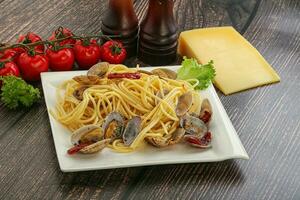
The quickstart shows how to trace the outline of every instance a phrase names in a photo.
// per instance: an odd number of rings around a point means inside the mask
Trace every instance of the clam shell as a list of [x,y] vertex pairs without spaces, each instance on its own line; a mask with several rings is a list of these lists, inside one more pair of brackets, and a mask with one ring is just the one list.
[[137,116],[135,116],[127,122],[127,124],[123,133],[123,139],[124,145],[129,146],[130,146],[135,139],[139,133],[141,129],[141,118]]
[[154,146],[159,147],[167,147],[165,146],[176,144],[180,142],[183,137],[185,133],[185,130],[182,128],[177,128],[172,134],[171,138],[159,137],[145,137],[146,141]]
[[116,121],[118,125],[119,126],[123,126],[124,124],[124,120],[121,114],[117,112],[111,112],[111,113],[107,115],[102,126],[102,129],[104,136],[111,122]]
[[81,75],[73,77],[73,81],[74,80],[80,84],[85,85],[95,85],[100,83],[100,78],[98,76],[94,75],[88,75],[90,76],[84,75]]
[[141,73],[149,75],[153,75],[154,74],[150,72],[145,70],[138,70],[139,73]]
[[180,142],[183,137],[185,133],[185,132],[184,128],[177,128],[173,133],[171,139],[169,141],[170,146],[172,144],[176,144]]
[[183,94],[178,98],[178,102],[175,110],[177,116],[180,117],[184,115],[188,112],[192,105],[192,103],[193,97],[191,92],[187,92]]
[[[169,92],[169,90],[165,89],[163,89],[163,93],[162,95],[161,91],[158,91],[156,94],[156,96],[160,98],[161,99],[163,99],[163,96],[166,96]],[[159,104],[159,100],[155,99],[155,103],[156,105]]]
[[164,147],[168,146],[169,142],[168,144],[168,139],[163,137],[146,137],[145,140],[152,145],[156,147]]
[[196,117],[189,115],[184,115],[180,120],[180,126],[185,129],[186,133],[195,136],[200,137],[200,138],[204,136],[204,135],[208,130],[208,128],[206,124],[200,119]]
[[175,79],[174,80],[177,78],[177,73],[172,70],[165,68],[159,68],[152,70],[151,73],[160,77],[161,78]]
[[208,123],[211,119],[213,113],[211,104],[210,103],[208,99],[204,99],[202,102],[201,107],[201,109],[199,117],[201,119],[206,123]]
[[90,87],[88,86],[85,85],[81,86],[78,88],[74,90],[73,95],[75,98],[81,101],[83,100],[83,94],[86,89]]
[[80,128],[73,132],[72,136],[71,137],[71,143],[74,145],[78,145],[80,140],[84,135],[89,133],[95,129],[100,129],[100,127],[96,125],[86,125],[88,126],[84,126]]
[[100,151],[107,146],[107,145],[110,141],[110,139],[105,139],[103,140],[102,140],[87,146],[80,150],[79,152],[86,154],[90,154],[95,153]]
[[107,72],[109,68],[109,63],[105,62],[101,62],[99,63],[98,63],[94,65],[88,70],[87,75],[90,76],[94,75],[99,77],[103,77]]

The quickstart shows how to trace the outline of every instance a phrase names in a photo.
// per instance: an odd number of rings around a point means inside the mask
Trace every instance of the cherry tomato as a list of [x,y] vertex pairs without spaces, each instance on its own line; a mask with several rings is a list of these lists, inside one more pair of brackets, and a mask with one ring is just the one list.
[[0,76],[12,75],[16,76],[20,76],[20,72],[17,66],[14,62],[7,62],[5,63],[0,63]]
[[18,58],[19,55],[25,51],[21,48],[13,48],[11,49],[6,49],[3,53],[2,51],[2,56],[0,56],[0,61],[4,61],[10,59],[11,59],[15,62],[17,62]]
[[28,52],[25,52],[21,54],[18,59],[18,65],[21,71],[22,75],[23,78],[28,81],[35,81],[40,80],[40,73],[48,71],[49,66],[49,62],[47,56],[45,55],[29,55]]
[[[11,75],[16,76],[20,76],[20,72],[17,66],[14,62],[7,62],[5,63],[1,62],[0,65],[0,76],[6,76]],[[0,81],[0,89],[2,85],[2,81]]]
[[49,60],[50,68],[51,69],[55,71],[67,71],[71,70],[75,61],[75,59],[74,54],[72,49],[65,48],[57,51],[50,49],[47,50],[47,55]]
[[0,61],[4,61],[4,60],[12,58],[17,55],[17,52],[13,49],[7,49],[2,52],[1,53]]
[[73,49],[75,54],[75,58],[80,68],[84,69],[88,69],[95,64],[100,60],[101,53],[99,52],[101,51],[99,46],[96,41],[97,40],[93,40],[86,42],[81,41],[77,41]]
[[106,41],[101,48],[102,60],[108,62],[112,64],[118,64],[123,63],[124,59],[125,60],[127,53],[121,42],[115,41]]
[[[49,38],[50,42],[51,41],[62,38],[70,36],[71,36],[75,35],[67,28],[62,28],[62,30],[59,29],[53,32],[51,36]],[[71,38],[64,40],[60,42],[59,43],[60,46],[63,46],[69,44],[75,44],[76,42],[76,40]]]
[[[38,42],[38,41],[42,41],[41,37],[36,34],[32,32],[29,32],[25,35],[20,35],[18,39],[18,42],[24,44],[28,44]],[[34,47],[34,49],[35,51],[40,53],[44,52],[44,45],[38,45]]]

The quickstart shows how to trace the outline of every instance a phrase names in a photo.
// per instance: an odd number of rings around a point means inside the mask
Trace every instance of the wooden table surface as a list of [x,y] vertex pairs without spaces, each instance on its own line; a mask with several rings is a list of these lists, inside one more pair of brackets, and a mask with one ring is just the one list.
[[[155,166],[94,171],[75,173],[64,173],[60,171],[56,155],[46,108],[43,100],[29,110],[10,111],[0,103],[0,199],[190,199],[264,199],[268,200],[283,199],[300,200],[300,0],[176,0],[174,10],[180,29],[185,30],[200,27],[233,25],[256,47],[281,76],[281,83],[250,90],[229,96],[218,94],[250,157],[249,161],[239,160],[231,160],[222,162]],[[18,34],[33,31],[45,38],[49,36],[51,31],[60,25],[68,27],[77,33],[99,33],[102,15],[107,8],[107,0],[34,0],[0,0],[0,42],[14,42]],[[136,0],[134,6],[140,19],[144,16],[147,6],[147,0]]]

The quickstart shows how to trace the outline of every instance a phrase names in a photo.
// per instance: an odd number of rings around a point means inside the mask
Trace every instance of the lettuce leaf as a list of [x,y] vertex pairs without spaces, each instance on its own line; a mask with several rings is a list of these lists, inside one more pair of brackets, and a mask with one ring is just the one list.
[[189,59],[185,57],[182,63],[182,67],[178,70],[177,74],[177,78],[183,80],[197,79],[199,82],[195,89],[200,90],[206,89],[214,78],[216,73],[213,64],[213,60],[208,63],[204,65],[199,64],[196,60],[197,59],[191,58]]

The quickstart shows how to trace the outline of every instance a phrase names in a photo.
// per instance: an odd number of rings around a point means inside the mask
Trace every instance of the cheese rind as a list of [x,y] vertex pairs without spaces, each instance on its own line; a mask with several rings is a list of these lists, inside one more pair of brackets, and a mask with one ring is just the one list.
[[241,35],[232,27],[217,27],[215,28],[210,28],[198,29],[182,32],[179,38],[178,53],[183,56],[196,58],[199,62],[203,64],[213,60],[216,71],[216,76],[214,82],[215,85],[226,95],[255,87],[280,81],[280,78],[274,70],[257,50]]

